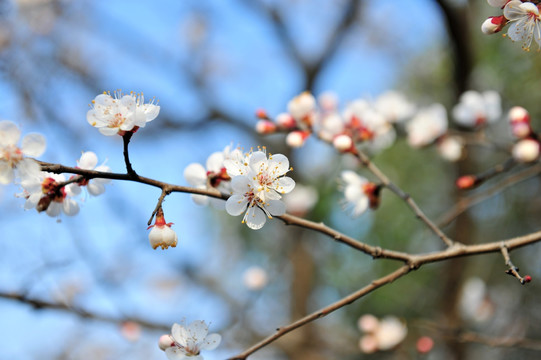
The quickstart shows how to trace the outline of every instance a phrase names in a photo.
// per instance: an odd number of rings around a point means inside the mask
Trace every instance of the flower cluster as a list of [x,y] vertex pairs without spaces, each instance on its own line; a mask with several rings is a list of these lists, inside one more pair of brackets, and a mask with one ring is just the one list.
[[[363,98],[354,100],[345,107],[342,112],[338,112],[338,102],[335,96],[328,93],[321,94],[317,101],[310,93],[305,92],[292,99],[288,106],[288,113],[279,114],[273,122],[263,110],[258,111],[257,115],[260,119],[256,125],[256,131],[267,134],[279,131],[287,132],[286,143],[294,147],[302,146],[312,133],[317,133],[318,137],[332,144],[338,151],[355,153],[359,145],[373,153],[391,146],[395,140],[398,127],[403,127],[407,135],[407,139],[410,146],[418,148],[436,144],[439,152],[444,159],[457,162],[463,155],[464,142],[461,138],[450,134],[447,112],[443,105],[436,103],[425,107],[419,108],[407,100],[405,96],[395,91],[388,91],[372,101]],[[454,121],[459,127],[467,129],[477,129],[494,122],[501,117],[501,103],[499,94],[494,91],[479,92],[467,91],[461,97],[459,102],[452,110]]]
[[159,340],[159,348],[164,351],[168,359],[173,360],[191,359],[192,360],[204,360],[200,353],[203,350],[213,350],[218,347],[221,341],[221,337],[218,333],[208,334],[208,327],[204,321],[197,320],[186,326],[183,321],[181,324],[173,324],[170,335],[162,335]]
[[508,24],[510,23],[507,35],[511,40],[522,42],[523,49],[529,51],[533,39],[541,49],[541,18],[539,10],[539,4],[533,2],[517,0],[487,0],[491,6],[503,9],[503,14],[498,16],[492,16],[483,22],[481,29],[485,34],[491,34],[499,32]]
[[[63,174],[54,174],[38,170],[27,176],[21,182],[24,191],[20,196],[26,199],[24,207],[26,209],[36,208],[38,212],[45,211],[49,216],[54,217],[58,216],[62,212],[69,216],[76,215],[79,211],[79,204],[74,198],[82,193],[82,188],[86,188],[89,194],[95,196],[102,194],[105,190],[105,184],[110,181],[107,179],[93,179],[89,180],[82,176],[73,176],[67,180]],[[110,168],[104,165],[97,165],[98,161],[96,154],[89,151],[82,153],[81,157],[77,162],[79,168],[104,172],[109,172]]]
[[144,95],[132,93],[125,95],[120,92],[114,92],[113,95],[105,92],[97,96],[92,101],[92,107],[87,113],[87,121],[93,126],[99,129],[102,134],[109,136],[117,134],[122,136],[129,132],[135,133],[138,129],[143,127],[158,116],[160,108],[151,101],[150,103],[144,103]]
[[364,334],[359,341],[359,348],[364,353],[373,353],[377,351],[384,351],[393,349],[404,340],[407,334],[407,328],[405,324],[397,318],[393,316],[388,316],[380,320],[374,316],[369,314],[367,314],[360,317],[358,321],[358,328],[365,333]]

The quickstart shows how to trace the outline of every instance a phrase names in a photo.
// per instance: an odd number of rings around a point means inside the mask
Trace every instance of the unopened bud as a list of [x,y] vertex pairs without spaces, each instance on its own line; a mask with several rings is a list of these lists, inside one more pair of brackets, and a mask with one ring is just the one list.
[[502,30],[505,25],[506,25],[507,21],[507,19],[502,15],[500,16],[490,17],[484,21],[481,27],[481,29],[483,33],[488,35],[496,33]]
[[523,279],[525,283],[528,283],[532,281],[532,277],[529,275],[525,275]]
[[277,129],[277,125],[272,122],[267,120],[259,120],[256,125],[256,129],[257,133],[262,134],[270,134],[274,133]]
[[512,124],[517,123],[530,123],[530,116],[528,111],[524,108],[519,106],[515,106],[509,110],[509,119]]
[[433,339],[427,336],[422,336],[417,340],[416,347],[418,352],[422,354],[425,354],[431,351],[434,345],[434,343]]
[[514,159],[520,162],[530,162],[534,161],[539,158],[540,148],[540,144],[536,140],[530,139],[521,140],[515,144],[512,150],[512,155]]
[[160,336],[158,343],[159,348],[163,351],[173,346],[174,344],[174,342],[170,335],[165,334],[165,335]]
[[343,152],[347,152],[353,149],[353,141],[350,136],[346,135],[337,135],[333,140],[333,145],[338,151]]
[[266,110],[262,109],[257,109],[256,112],[256,116],[260,119],[264,119],[266,120],[270,118],[268,116]]
[[293,131],[288,134],[286,138],[286,142],[288,146],[295,147],[299,147],[303,146],[306,140],[310,134],[309,132],[297,131]]
[[476,184],[478,180],[476,176],[472,175],[467,175],[459,177],[456,181],[456,186],[460,189],[467,189],[471,188]]
[[518,122],[516,123],[512,123],[511,126],[511,130],[513,135],[518,138],[521,139],[525,138],[531,135],[532,135],[532,131],[531,127],[529,123],[522,122]]

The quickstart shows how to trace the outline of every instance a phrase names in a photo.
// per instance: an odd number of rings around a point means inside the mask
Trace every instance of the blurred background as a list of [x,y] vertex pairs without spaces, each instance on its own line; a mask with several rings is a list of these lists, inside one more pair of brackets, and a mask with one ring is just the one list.
[[[380,208],[355,219],[343,211],[336,178],[346,167],[370,176],[350,159],[311,138],[301,149],[286,148],[283,135],[260,137],[254,131],[256,109],[263,108],[272,116],[285,111],[288,100],[303,91],[336,93],[342,105],[359,97],[371,98],[395,88],[420,106],[440,102],[450,110],[465,89],[500,91],[504,111],[514,105],[525,106],[532,114],[534,128],[539,128],[540,54],[523,52],[519,45],[498,35],[484,36],[479,29],[486,16],[502,14],[484,1],[434,0],[235,0],[133,1],[5,0],[0,2],[0,118],[15,121],[24,133],[41,132],[49,143],[42,160],[74,167],[82,151],[94,151],[114,172],[124,172],[121,137],[105,137],[85,121],[91,99],[103,91],[144,92],[146,99],[159,99],[160,116],[133,137],[130,147],[131,161],[138,174],[184,186],[183,169],[191,162],[205,163],[208,156],[230,144],[249,147],[264,145],[273,153],[286,154],[295,170],[291,174],[297,183],[315,189],[318,202],[304,210],[306,218],[324,223],[369,244],[412,253],[439,250],[442,245],[397,197],[384,190]],[[165,217],[180,237],[177,248],[153,251],[148,243],[147,222],[160,194],[159,190],[134,183],[113,182],[99,198],[86,197],[78,216],[53,218],[24,209],[17,185],[0,186],[0,359],[165,359],[156,342],[175,322],[204,320],[224,338],[217,350],[203,354],[206,359],[223,359],[237,354],[280,327],[346,295],[397,268],[399,263],[373,259],[311,231],[268,222],[262,230],[252,231],[224,212],[195,205],[187,194],[172,194],[164,203]],[[373,358],[485,359],[534,358],[539,355],[541,332],[539,244],[511,252],[512,261],[535,280],[525,287],[506,274],[502,255],[492,254],[428,265],[350,305],[288,335],[250,357],[254,359],[344,359]],[[507,159],[507,153],[472,145],[466,158],[454,164],[440,158],[435,149],[414,150],[400,135],[393,147],[375,155],[373,159],[393,181],[412,196],[431,219],[445,221],[444,232],[467,244],[492,241],[538,231],[541,207],[538,171],[523,177],[452,219],[446,216],[455,202],[478,193],[485,194],[506,179],[505,173],[472,192],[458,192],[453,185],[458,175],[481,172]],[[366,355],[357,346],[362,334],[356,323],[361,315],[395,316],[408,326],[405,340],[392,350]],[[505,147],[513,142],[504,120],[486,132],[487,139]],[[426,356],[415,350],[420,336],[430,336],[436,345]],[[506,347],[501,339],[534,339]]]

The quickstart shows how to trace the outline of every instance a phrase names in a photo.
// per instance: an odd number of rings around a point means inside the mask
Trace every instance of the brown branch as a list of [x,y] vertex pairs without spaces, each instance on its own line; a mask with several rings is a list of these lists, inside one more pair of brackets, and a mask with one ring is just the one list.
[[308,323],[325,316],[357,300],[363,296],[405,275],[411,271],[411,267],[404,265],[393,272],[383,277],[373,281],[368,285],[353,293],[343,298],[300,319],[286,326],[277,329],[276,333],[262,340],[240,354],[234,357],[230,358],[230,360],[243,360],[253,353],[288,333]]
[[520,276],[519,272],[519,268],[514,265],[511,260],[509,254],[508,250],[505,244],[501,244],[501,252],[504,258],[506,266],[508,266],[508,270],[506,270],[506,273],[515,277],[519,280],[522,285],[526,283],[531,281],[531,277],[527,275],[524,278]]
[[409,194],[405,192],[392,182],[390,180],[370,159],[366,154],[361,151],[357,151],[354,155],[358,158],[362,165],[369,169],[381,182],[384,186],[394,193],[400,198],[406,202],[406,203],[412,210],[416,216],[418,218],[427,225],[428,228],[435,234],[449,247],[453,246],[453,241],[443,233],[443,231],[426,216]]
[[124,323],[129,322],[133,322],[148,329],[159,330],[166,332],[170,331],[170,326],[158,324],[134,317],[116,318],[92,313],[78,307],[62,303],[55,303],[43,300],[30,298],[22,294],[10,292],[0,292],[0,298],[2,298],[15,301],[29,305],[38,310],[43,309],[48,309],[65,311],[73,313],[82,318],[90,319],[122,325]]

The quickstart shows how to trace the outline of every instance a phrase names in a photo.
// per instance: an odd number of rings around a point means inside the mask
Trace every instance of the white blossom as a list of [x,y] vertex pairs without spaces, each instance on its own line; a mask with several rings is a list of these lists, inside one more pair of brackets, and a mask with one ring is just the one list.
[[159,344],[161,349],[165,348],[165,352],[169,360],[180,360],[184,359],[189,360],[204,360],[200,353],[203,350],[214,350],[221,343],[221,337],[218,333],[208,334],[208,327],[204,321],[197,320],[188,325],[182,324],[173,324],[170,337],[171,337],[172,342],[168,348],[167,345],[167,338],[161,337]]
[[[92,170],[104,172],[110,172],[111,170],[109,167],[103,164],[101,165],[97,165],[98,161],[97,155],[91,151],[83,152],[80,158],[77,162],[77,167],[86,170]],[[85,180],[76,184],[80,186],[86,186],[89,194],[96,196],[103,194],[105,191],[105,184],[110,183],[111,179],[95,178],[87,181]],[[80,187],[74,187],[73,189],[77,194],[80,190]]]
[[463,141],[460,137],[454,136],[445,136],[438,144],[438,151],[443,158],[449,161],[453,162],[458,161],[462,157],[464,145]]
[[501,114],[501,100],[499,94],[495,91],[488,91],[481,93],[471,90],[463,93],[460,98],[458,104],[453,109],[453,117],[456,123],[468,127],[475,127],[475,126],[494,122],[500,118]]
[[22,195],[26,200],[24,207],[26,209],[36,208],[39,212],[44,211],[51,217],[58,217],[62,211],[69,216],[76,215],[79,211],[79,205],[72,197],[78,193],[73,189],[78,186],[72,183],[62,187],[57,186],[67,180],[63,174],[56,174],[44,172],[40,172],[35,176],[27,178],[22,184],[24,191]]
[[7,184],[13,182],[17,173],[23,182],[27,177],[35,177],[40,171],[40,167],[38,163],[28,157],[39,157],[45,150],[46,144],[45,139],[42,135],[34,133],[28,134],[23,137],[20,148],[17,144],[22,134],[14,122],[4,120],[0,122],[0,184]]
[[358,322],[359,328],[366,334],[359,340],[359,347],[363,353],[372,353],[378,351],[384,351],[392,349],[403,341],[407,334],[407,328],[405,324],[397,318],[393,316],[387,316],[380,320],[372,315],[368,314],[361,317]]
[[290,170],[288,158],[281,154],[269,155],[268,160],[266,153],[262,151],[256,151],[246,155],[245,159],[230,160],[225,162],[227,173],[232,176],[232,194],[226,203],[226,210],[230,215],[237,216],[245,212],[242,222],[252,229],[260,229],[265,223],[267,218],[272,218],[272,215],[281,215],[285,213],[285,204],[280,200],[282,194],[289,193],[295,187],[295,181],[284,175]]
[[408,101],[404,95],[396,91],[387,91],[379,96],[376,100],[374,106],[377,111],[384,116],[387,121],[392,123],[401,122],[414,115],[416,109],[415,105]]
[[534,39],[541,48],[541,19],[538,8],[533,2],[523,2],[519,0],[512,0],[505,5],[503,13],[505,17],[509,20],[510,24],[507,34],[511,40],[522,42],[524,50],[529,50],[533,39]]
[[109,93],[104,93],[97,96],[92,102],[92,107],[87,113],[87,121],[93,126],[99,129],[102,134],[109,136],[117,134],[123,135],[127,132],[131,131],[135,132],[137,129],[145,126],[147,122],[154,120],[159,115],[160,107],[151,102],[145,104],[143,94],[130,93],[129,95],[125,95],[119,92],[115,92],[112,97]]
[[426,108],[421,109],[413,118],[413,119],[406,124],[406,130],[408,134],[408,143],[413,147],[421,147],[429,145],[442,135],[446,133],[448,126],[447,114],[445,108],[440,104],[434,104]]
[[524,139],[517,142],[513,147],[512,151],[512,155],[514,159],[520,162],[532,162],[538,159],[540,154],[540,145],[538,141],[531,139]]
[[304,92],[290,100],[287,106],[289,114],[297,121],[304,121],[312,115],[315,110],[316,106],[316,101],[314,97],[310,92]]

